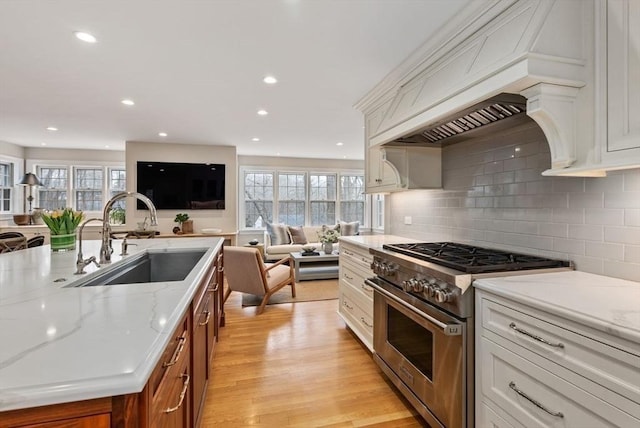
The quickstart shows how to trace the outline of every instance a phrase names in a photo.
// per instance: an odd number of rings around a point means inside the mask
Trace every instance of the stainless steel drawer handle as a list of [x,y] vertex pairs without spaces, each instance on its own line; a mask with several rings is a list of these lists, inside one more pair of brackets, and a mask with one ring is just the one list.
[[163,363],[163,368],[169,367],[175,365],[178,361],[183,350],[186,342],[186,330],[181,337],[177,339],[179,342],[179,344],[177,348],[173,358],[168,362]]
[[205,326],[209,323],[211,315],[211,312],[207,310],[202,312],[204,313],[202,314],[206,314],[206,317],[204,322],[198,322],[199,326]]
[[536,335],[529,332],[518,327],[517,327],[515,323],[511,322],[509,325],[510,328],[518,333],[525,335],[537,341],[545,344],[549,346],[563,349],[565,347],[563,343],[559,342],[560,343],[552,343]]
[[185,379],[183,383],[183,387],[180,394],[178,404],[174,407],[169,408],[165,409],[164,413],[171,413],[179,409],[183,403],[188,387],[190,380],[190,376],[187,374],[180,375]]
[[516,386],[515,382],[511,381],[508,386],[519,395],[529,401],[537,407],[541,409],[547,413],[555,417],[562,418],[564,417],[563,412],[555,412],[548,409],[543,405],[536,400],[532,398],[525,393]]
[[366,326],[370,328],[373,328],[373,325],[370,324],[366,322],[367,321],[363,318],[365,317],[361,317],[361,322]]

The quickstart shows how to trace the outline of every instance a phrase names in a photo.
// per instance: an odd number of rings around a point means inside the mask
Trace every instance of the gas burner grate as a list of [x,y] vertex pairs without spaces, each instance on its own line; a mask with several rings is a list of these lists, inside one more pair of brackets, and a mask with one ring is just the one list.
[[565,261],[486,248],[449,242],[436,242],[434,243],[390,244],[383,245],[384,249],[400,253],[467,273],[482,273],[545,268],[566,267],[570,264]]

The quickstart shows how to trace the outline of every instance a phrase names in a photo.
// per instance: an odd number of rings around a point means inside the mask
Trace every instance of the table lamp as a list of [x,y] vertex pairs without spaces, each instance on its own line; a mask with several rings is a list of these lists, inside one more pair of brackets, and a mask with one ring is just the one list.
[[29,203],[29,224],[33,224],[32,221],[33,221],[31,216],[32,212],[32,203],[34,199],[32,192],[33,186],[40,186],[42,185],[40,181],[36,175],[30,172],[29,172],[24,175],[22,179],[18,184],[20,185],[29,186],[29,195],[27,199]]

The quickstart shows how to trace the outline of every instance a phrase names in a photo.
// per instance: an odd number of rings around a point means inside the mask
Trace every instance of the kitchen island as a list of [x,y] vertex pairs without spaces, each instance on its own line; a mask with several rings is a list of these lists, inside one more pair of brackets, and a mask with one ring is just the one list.
[[[223,240],[218,238],[138,240],[129,247],[129,256],[120,256],[121,241],[115,240],[111,266],[96,267],[92,263],[86,267],[87,274],[75,276],[77,251],[54,253],[48,245],[0,255],[0,387],[0,412],[106,397],[125,396],[142,392],[177,330],[187,322],[196,298],[209,286],[210,276],[220,274],[212,269],[219,261]],[[201,248],[205,253],[183,280],[85,287],[73,287],[74,282],[92,278],[145,250],[168,252]],[[84,257],[99,254],[100,241],[83,241]],[[144,422],[147,415],[137,419]]]

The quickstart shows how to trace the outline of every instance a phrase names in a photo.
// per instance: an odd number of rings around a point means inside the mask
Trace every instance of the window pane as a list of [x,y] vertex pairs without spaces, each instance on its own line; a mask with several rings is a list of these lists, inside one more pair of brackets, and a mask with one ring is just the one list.
[[273,217],[273,173],[246,172],[244,179],[244,187],[245,215],[244,226],[250,228],[264,228],[266,220],[271,222]]
[[364,224],[365,203],[364,184],[364,177],[361,175],[342,175],[340,178],[341,183],[340,190],[341,201],[340,208],[340,214],[341,220],[349,222],[354,221],[358,221],[362,224]]
[[103,168],[75,168],[75,194],[76,204],[75,209],[83,211],[99,211],[102,206]]
[[305,201],[297,202],[285,201],[280,201],[278,205],[279,211],[279,215],[278,220],[280,223],[284,223],[288,225],[305,225],[305,217],[304,213],[305,207]]
[[278,216],[279,222],[291,225],[305,225],[306,186],[305,182],[306,174],[288,173],[281,173],[278,175],[279,191]]
[[9,163],[0,163],[0,212],[11,212],[11,202],[13,182],[13,164]]
[[311,217],[311,225],[335,224],[336,222],[335,210],[336,204],[335,202],[328,202],[310,201]]
[[38,206],[43,209],[52,210],[68,207],[67,196],[68,174],[67,168],[49,167],[43,167],[38,169],[38,176],[42,185],[38,191],[39,200],[38,201]]

